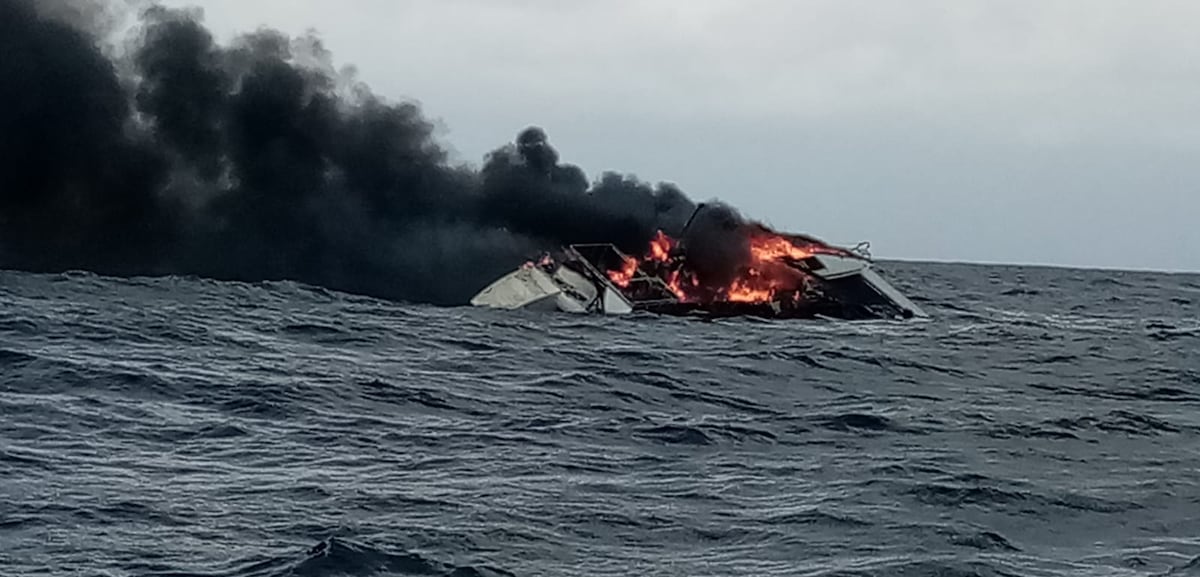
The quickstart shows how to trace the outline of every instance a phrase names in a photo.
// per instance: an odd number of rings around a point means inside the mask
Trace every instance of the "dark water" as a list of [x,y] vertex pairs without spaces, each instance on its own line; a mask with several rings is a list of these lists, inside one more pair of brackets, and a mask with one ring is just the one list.
[[234,284],[187,279],[134,280],[0,273],[0,570],[1,574],[263,576],[494,575],[1200,575],[1200,276],[951,265],[888,264],[883,272],[937,315],[932,322],[916,324],[612,319],[402,306],[284,283]]

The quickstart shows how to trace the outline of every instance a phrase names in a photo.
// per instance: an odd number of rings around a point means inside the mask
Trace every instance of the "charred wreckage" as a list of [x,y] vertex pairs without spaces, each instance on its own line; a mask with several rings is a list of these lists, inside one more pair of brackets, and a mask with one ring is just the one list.
[[873,262],[864,244],[852,249],[836,247],[809,236],[780,234],[760,224],[743,224],[738,231],[739,256],[731,274],[715,275],[694,263],[684,234],[679,241],[659,231],[641,257],[624,253],[612,244],[571,244],[528,263],[487,286],[470,301],[473,306],[602,314],[628,314],[640,311],[668,315],[714,317],[745,316],[806,319],[823,318],[851,320],[928,318],[926,313],[873,270]]

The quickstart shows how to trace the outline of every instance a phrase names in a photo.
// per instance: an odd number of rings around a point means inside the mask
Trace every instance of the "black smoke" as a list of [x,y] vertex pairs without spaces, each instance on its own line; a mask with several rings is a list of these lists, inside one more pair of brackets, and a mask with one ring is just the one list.
[[574,166],[559,164],[556,151],[548,144],[545,134],[539,128],[530,128],[519,134],[516,146],[506,147],[489,155],[482,172],[481,215],[484,221],[520,234],[562,243],[609,242],[630,253],[641,254],[658,229],[673,235],[680,232],[694,208],[690,200],[673,185],[663,184],[654,187],[630,177],[606,173],[591,188],[582,171]]
[[747,233],[748,222],[734,209],[722,204],[706,204],[696,212],[680,239],[687,246],[689,266],[704,287],[726,287],[740,276],[742,265],[750,260],[750,240]]
[[0,267],[43,272],[79,269],[114,275],[186,274],[247,281],[288,279],[372,296],[444,304],[462,303],[483,286],[539,251],[570,242],[611,242],[630,252],[640,252],[658,229],[678,235],[695,207],[682,191],[667,183],[653,186],[629,176],[605,174],[593,184],[579,168],[562,163],[542,130],[531,127],[486,157],[482,169],[452,165],[417,104],[388,102],[336,69],[318,37],[291,38],[266,28],[221,46],[195,13],[150,4],[141,10],[131,43],[113,42],[101,33],[120,4],[61,0],[0,0]]

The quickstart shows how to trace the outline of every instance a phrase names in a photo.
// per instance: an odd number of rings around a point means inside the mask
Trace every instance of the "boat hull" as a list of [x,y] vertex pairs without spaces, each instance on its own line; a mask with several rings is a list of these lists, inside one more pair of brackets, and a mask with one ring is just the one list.
[[753,316],[769,318],[835,318],[853,320],[889,318],[907,319],[929,317],[918,305],[906,297],[873,269],[871,260],[846,254],[817,254],[793,265],[819,280],[826,294],[820,299],[786,298],[768,302],[688,302],[676,298],[659,279],[645,275],[635,278],[639,282],[663,284],[656,296],[647,297],[644,290],[635,298],[631,289],[618,287],[600,270],[598,253],[602,250],[616,251],[618,257],[625,256],[609,245],[568,246],[559,260],[549,260],[540,265],[528,264],[496,281],[481,291],[470,301],[473,306],[513,310],[558,311],[573,313],[622,315],[640,311],[667,315],[712,317]]

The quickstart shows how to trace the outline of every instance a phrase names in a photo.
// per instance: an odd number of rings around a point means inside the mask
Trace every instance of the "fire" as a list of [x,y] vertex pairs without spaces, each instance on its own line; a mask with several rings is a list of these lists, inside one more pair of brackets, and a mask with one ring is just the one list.
[[786,237],[773,234],[754,234],[749,241],[750,260],[741,277],[735,280],[726,290],[727,299],[731,302],[760,303],[775,301],[784,293],[790,293],[795,297],[804,286],[805,274],[789,264],[812,256],[812,252],[795,244]]
[[678,268],[672,254],[677,244],[675,240],[658,230],[655,237],[650,241],[645,255],[641,258],[623,256],[620,268],[608,270],[606,274],[615,285],[621,288],[629,288],[632,281],[639,271],[639,267],[646,265],[645,272],[661,279],[669,291],[681,301],[695,300],[689,296],[685,287],[699,288],[699,280],[689,271]]
[[655,239],[651,239],[649,253],[646,257],[650,260],[658,262],[665,263],[669,261],[670,255],[676,244],[674,240],[667,236],[661,230],[656,233]]
[[623,257],[623,264],[620,269],[608,271],[609,278],[618,286],[622,288],[627,288],[637,272],[639,264],[638,260],[632,257]]
[[813,255],[809,252],[796,246],[786,238],[779,236],[757,236],[751,239],[751,253],[755,264],[768,261],[776,261],[786,258],[801,260]]
[[[661,277],[671,292],[680,300],[685,302],[691,300],[684,287],[685,283],[694,289],[700,285],[694,274],[687,274],[682,270],[668,268],[665,274]],[[650,262],[662,265],[670,265],[672,254],[676,246],[676,241],[665,234],[661,230],[656,233],[655,238],[651,240],[646,258]]]
[[[631,298],[663,299],[663,287],[682,303],[703,304],[721,302],[758,304],[775,303],[798,304],[803,301],[813,278],[800,263],[816,254],[850,255],[849,251],[827,245],[818,240],[780,235],[763,227],[748,227],[744,229],[747,252],[745,260],[737,270],[734,279],[723,286],[706,285],[677,241],[659,230],[650,241],[641,257],[620,255],[621,259],[616,268],[604,271],[609,280]],[[550,272],[558,266],[551,254],[543,254],[540,258],[526,262],[523,269],[539,268]],[[654,278],[662,283],[656,285]]]
[[787,237],[764,230],[754,229],[747,233],[749,257],[737,276],[727,287],[703,287],[696,273],[690,269],[685,258],[676,253],[677,241],[659,231],[650,242],[642,258],[625,257],[620,269],[607,271],[609,277],[618,287],[627,288],[640,267],[648,274],[658,277],[681,302],[724,301],[738,303],[765,303],[785,299],[798,302],[808,279],[807,274],[793,265],[821,250],[822,246],[814,244],[799,245]]
[[745,270],[742,278],[736,279],[726,290],[727,299],[731,302],[742,302],[746,303],[765,302],[772,300],[776,287],[772,281],[762,276],[757,268],[752,267]]
[[699,281],[694,274],[687,274],[683,271],[677,270],[673,270],[668,272],[663,280],[666,284],[668,289],[682,302],[687,302],[695,299],[689,296],[687,291],[684,287],[686,282],[688,287],[694,290],[700,286]]
[[758,289],[747,286],[739,279],[728,289],[727,300],[733,302],[754,303],[771,301],[774,293],[769,289]]

